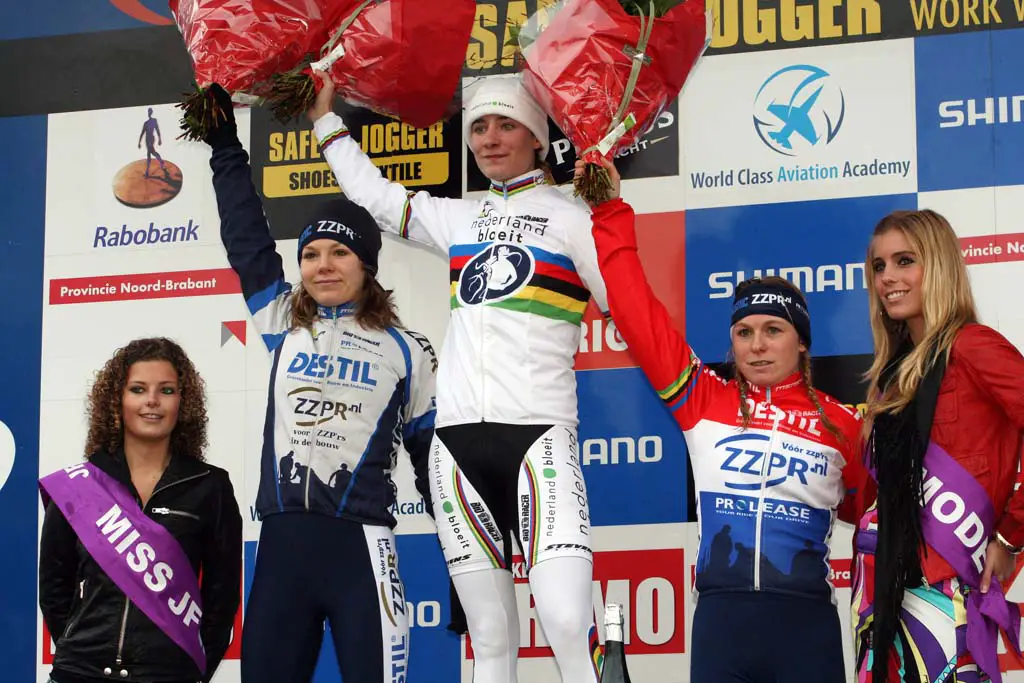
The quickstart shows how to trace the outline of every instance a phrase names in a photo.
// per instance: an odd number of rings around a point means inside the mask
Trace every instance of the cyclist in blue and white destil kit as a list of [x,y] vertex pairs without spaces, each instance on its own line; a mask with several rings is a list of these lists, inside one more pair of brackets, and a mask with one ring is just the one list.
[[581,319],[591,295],[604,312],[604,289],[597,266],[588,207],[570,199],[548,182],[541,163],[548,150],[547,118],[515,77],[487,77],[471,90],[464,116],[465,138],[481,170],[492,181],[489,193],[479,201],[440,199],[387,181],[354,141],[341,118],[331,111],[334,86],[326,81],[310,114],[323,154],[348,198],[366,207],[384,229],[439,250],[449,258],[451,317],[438,371],[437,430],[430,457],[434,517],[448,566],[473,642],[475,683],[512,683],[516,681],[519,623],[511,566],[513,540],[521,547],[539,619],[565,683],[595,683],[597,636],[593,621],[591,541],[588,504],[577,442],[578,421],[574,356],[579,344]]
[[435,354],[425,336],[401,327],[389,294],[375,278],[381,241],[379,227],[365,210],[344,198],[325,202],[306,224],[297,243],[301,282],[294,287],[285,281],[281,261],[253,183],[248,156],[238,138],[229,97],[218,85],[211,88],[229,119],[209,134],[214,186],[228,261],[239,277],[252,320],[273,357],[263,436],[261,472],[256,508],[262,522],[255,572],[243,627],[241,673],[243,683],[308,683],[312,678],[327,621],[330,625],[341,677],[351,683],[391,683],[405,678],[409,646],[406,606],[393,531],[396,521],[390,511],[397,497],[391,474],[401,445],[410,453],[418,488],[429,505],[427,462],[434,421]]

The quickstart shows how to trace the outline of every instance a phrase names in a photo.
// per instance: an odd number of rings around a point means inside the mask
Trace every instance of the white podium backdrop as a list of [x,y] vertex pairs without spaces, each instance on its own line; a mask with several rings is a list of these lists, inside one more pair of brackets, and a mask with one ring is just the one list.
[[[851,404],[863,399],[858,377],[872,353],[862,264],[871,229],[883,215],[897,208],[931,207],[947,215],[961,237],[983,321],[1024,345],[1024,316],[1012,295],[1024,257],[1024,174],[1021,170],[1024,34],[1019,2],[966,3],[781,1],[775,9],[737,0],[707,0],[716,18],[714,41],[681,95],[642,142],[621,156],[625,197],[637,210],[641,255],[654,288],[705,362],[724,360],[732,286],[754,273],[779,273],[804,287],[812,310],[819,385]],[[4,171],[0,284],[8,285],[11,333],[0,371],[10,380],[0,392],[0,541],[11,551],[0,563],[9,585],[3,596],[1,654],[13,672],[46,681],[53,645],[35,606],[35,548],[41,518],[35,478],[80,459],[85,436],[84,401],[94,373],[118,346],[141,336],[166,335],[184,345],[208,384],[211,462],[230,470],[245,523],[244,596],[248,594],[260,528],[254,514],[269,360],[223,252],[205,145],[178,142],[174,89],[159,101],[0,120],[0,131],[11,146],[0,159]],[[583,463],[595,528],[594,609],[599,621],[607,600],[625,604],[628,662],[635,681],[687,682],[697,535],[687,483],[688,455],[678,429],[632,361],[617,331],[590,311],[583,323],[577,366]],[[450,613],[448,581],[431,520],[423,512],[405,459],[397,472],[400,559],[412,629],[410,670],[393,678],[428,683],[472,680],[472,645],[446,630]],[[261,112],[239,110],[239,125],[289,278],[296,279],[296,217],[321,195],[336,191],[304,123],[281,128]],[[479,197],[480,174],[462,152],[458,121],[412,140],[379,116],[359,126],[383,172],[405,178],[408,188]],[[447,258],[395,239],[385,239],[380,278],[396,295],[403,322],[443,347],[448,315]],[[468,78],[512,68],[498,52],[506,20],[519,22],[538,2],[480,2],[464,73]],[[513,565],[520,611],[521,681],[559,681],[519,561]],[[832,541],[833,574],[852,682],[849,608],[850,528],[838,523]],[[157,183],[138,178],[147,156],[139,136],[151,109],[163,135],[155,149],[169,165],[166,180],[155,157],[149,167]],[[240,631],[214,681],[238,682]],[[573,162],[569,144],[555,136],[551,161],[562,178]],[[328,639],[314,680],[320,683],[339,681]],[[83,32],[124,26],[53,15],[46,22],[80,21]],[[1014,658],[1003,656],[1008,681],[1024,681]],[[770,105],[781,101],[794,107],[781,117]],[[1024,601],[1024,587],[1015,582],[1010,596]],[[129,12],[132,22],[160,22]]]

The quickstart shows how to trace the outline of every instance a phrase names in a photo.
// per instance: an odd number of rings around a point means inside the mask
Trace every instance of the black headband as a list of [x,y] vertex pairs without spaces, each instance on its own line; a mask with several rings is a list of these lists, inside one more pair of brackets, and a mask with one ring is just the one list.
[[731,325],[748,316],[760,314],[778,317],[789,321],[795,328],[802,342],[810,349],[811,343],[811,327],[808,309],[804,298],[788,287],[758,281],[739,289],[734,297]]

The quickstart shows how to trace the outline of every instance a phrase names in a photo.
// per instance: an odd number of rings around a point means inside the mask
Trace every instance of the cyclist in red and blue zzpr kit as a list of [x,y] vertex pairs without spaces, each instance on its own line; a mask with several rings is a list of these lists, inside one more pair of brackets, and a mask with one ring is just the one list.
[[[729,330],[736,377],[727,381],[701,362],[648,284],[638,255],[633,209],[618,196],[593,208],[593,231],[611,314],[632,355],[679,424],[688,446],[698,498],[697,505],[700,539],[696,571],[697,604],[693,622],[691,676],[692,683],[749,682],[786,683],[809,680],[837,683],[846,681],[840,624],[829,568],[829,542],[836,517],[853,524],[863,507],[869,478],[859,454],[858,440],[861,422],[856,412],[813,388],[810,365],[811,323],[806,301],[800,289],[780,277],[753,278],[737,285]],[[618,175],[611,163],[605,163],[618,187]]]

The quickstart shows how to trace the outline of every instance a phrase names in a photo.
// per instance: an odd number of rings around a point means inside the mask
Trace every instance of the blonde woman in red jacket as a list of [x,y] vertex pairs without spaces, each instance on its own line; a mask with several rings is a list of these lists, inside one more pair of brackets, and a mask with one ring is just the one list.
[[870,380],[865,426],[867,462],[878,482],[878,500],[860,521],[854,572],[853,617],[859,683],[894,681],[1000,681],[996,651],[997,626],[1015,640],[1019,632],[1019,609],[1002,595],[1024,541],[1024,492],[1014,492],[1024,427],[1024,356],[998,332],[977,322],[977,314],[957,236],[947,221],[932,210],[894,212],[882,220],[874,231],[866,260],[875,360],[867,375]]

